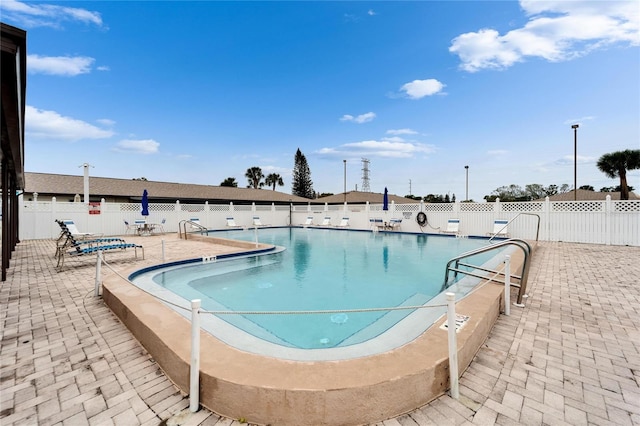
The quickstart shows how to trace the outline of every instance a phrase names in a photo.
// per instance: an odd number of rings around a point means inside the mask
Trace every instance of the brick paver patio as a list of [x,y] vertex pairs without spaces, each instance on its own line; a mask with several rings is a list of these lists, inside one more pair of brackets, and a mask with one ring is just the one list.
[[[501,316],[489,337],[460,381],[460,400],[455,400],[446,395],[411,413],[378,424],[388,426],[464,424],[597,425],[640,425],[640,247],[623,247],[562,243],[540,243],[533,259],[525,308],[512,308],[512,316]],[[0,425],[240,425],[240,421],[222,418],[205,409],[193,414],[188,411],[189,400],[167,379],[147,353],[103,303],[94,297],[95,257],[68,261],[62,273],[55,270],[53,241],[21,241],[12,257],[7,281],[0,284]],[[160,262],[163,238],[166,259],[199,255],[204,249],[198,241],[178,241],[175,235],[126,238],[145,245],[145,260],[135,260],[131,251],[106,256],[108,262],[117,270]],[[208,244],[205,253],[214,254]]]

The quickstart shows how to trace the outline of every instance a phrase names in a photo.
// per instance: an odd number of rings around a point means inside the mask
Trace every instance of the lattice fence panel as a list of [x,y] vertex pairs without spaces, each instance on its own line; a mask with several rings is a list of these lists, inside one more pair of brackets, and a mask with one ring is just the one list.
[[487,212],[494,211],[495,208],[494,203],[460,203],[460,212]]
[[150,203],[149,206],[149,211],[152,212],[171,212],[175,211],[175,208],[176,204],[170,203]]
[[418,203],[412,203],[410,204],[396,204],[395,209],[397,210],[396,211],[405,213],[406,212],[419,212],[420,210],[420,204]]
[[132,212],[139,213],[141,210],[141,204],[139,203],[121,203],[119,204],[120,208],[120,211],[125,212]]
[[426,203],[428,204],[424,204],[424,211],[437,212],[452,212],[454,207],[454,203]]
[[640,201],[631,200],[633,201],[613,201],[614,208],[613,210],[617,212],[640,212]]
[[227,204],[210,204],[209,207],[209,211],[212,212],[229,212],[231,209],[231,205]]
[[180,210],[184,212],[197,213],[204,212],[205,210],[205,205],[203,204],[180,204]]
[[579,202],[551,202],[551,210],[554,212],[603,212],[605,209],[605,202],[597,201],[590,201],[588,202],[583,201]]
[[526,203],[501,203],[501,207],[502,211],[509,212],[540,212],[544,210],[544,202],[530,202]]

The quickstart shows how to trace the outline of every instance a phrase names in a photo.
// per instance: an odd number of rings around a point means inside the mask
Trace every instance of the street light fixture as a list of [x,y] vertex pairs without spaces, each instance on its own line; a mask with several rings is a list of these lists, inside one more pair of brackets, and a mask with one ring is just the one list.
[[344,201],[346,204],[346,164],[347,160],[345,159],[343,160],[344,164]]
[[468,190],[468,176],[469,166],[467,165],[465,165],[466,175],[466,190],[465,201],[469,201]]
[[574,130],[574,201],[577,201],[577,130],[579,126],[578,124],[575,124],[570,127]]

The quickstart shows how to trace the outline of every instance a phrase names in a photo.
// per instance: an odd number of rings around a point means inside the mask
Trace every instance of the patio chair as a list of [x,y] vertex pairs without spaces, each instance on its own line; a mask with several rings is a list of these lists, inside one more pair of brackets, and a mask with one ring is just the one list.
[[137,232],[138,227],[135,224],[131,223],[130,223],[126,220],[124,220],[125,227],[125,234],[127,234],[130,232]]
[[395,230],[400,230],[401,226],[402,220],[401,218],[393,218],[389,221],[388,225],[390,229]]
[[163,218],[161,222],[157,224],[154,224],[154,229],[158,229],[162,234],[165,234],[164,224],[166,223],[166,218]]
[[321,226],[332,226],[331,222],[331,218],[327,216],[328,217],[324,217],[323,222],[322,221]]
[[233,217],[227,217],[226,220],[226,226],[229,227],[240,227],[235,221]]
[[376,231],[384,227],[383,219],[381,218],[370,218],[370,226],[373,231]]
[[342,221],[336,226],[339,227],[349,227],[349,219],[348,217],[344,217],[340,220]]
[[441,231],[441,232],[446,233],[458,235],[459,234],[459,230],[460,220],[458,219],[449,219],[448,221],[446,230]]
[[488,235],[492,236],[501,237],[507,237],[509,236],[508,231],[508,220],[498,219],[499,220],[494,220],[494,222],[493,231],[488,233]]
[[260,217],[256,216],[253,216],[253,226],[268,226],[267,224],[263,224],[261,221]]
[[201,231],[204,227],[201,223],[199,218],[195,217],[189,219],[189,225],[192,231]]
[[84,232],[80,232],[75,224],[73,220],[67,219],[66,219],[62,221],[71,234],[76,238],[82,239],[87,238],[97,237],[102,235],[103,234],[99,234]]
[[309,226],[313,225],[313,216],[308,216],[305,221],[302,225],[303,226]]

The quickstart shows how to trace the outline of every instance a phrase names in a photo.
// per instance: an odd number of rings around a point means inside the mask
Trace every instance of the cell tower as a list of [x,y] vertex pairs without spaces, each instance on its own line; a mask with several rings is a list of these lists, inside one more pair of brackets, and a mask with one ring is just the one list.
[[370,161],[366,158],[362,158],[361,160],[363,164],[362,173],[363,171],[362,178],[362,192],[371,192],[370,188],[369,179],[369,165]]

